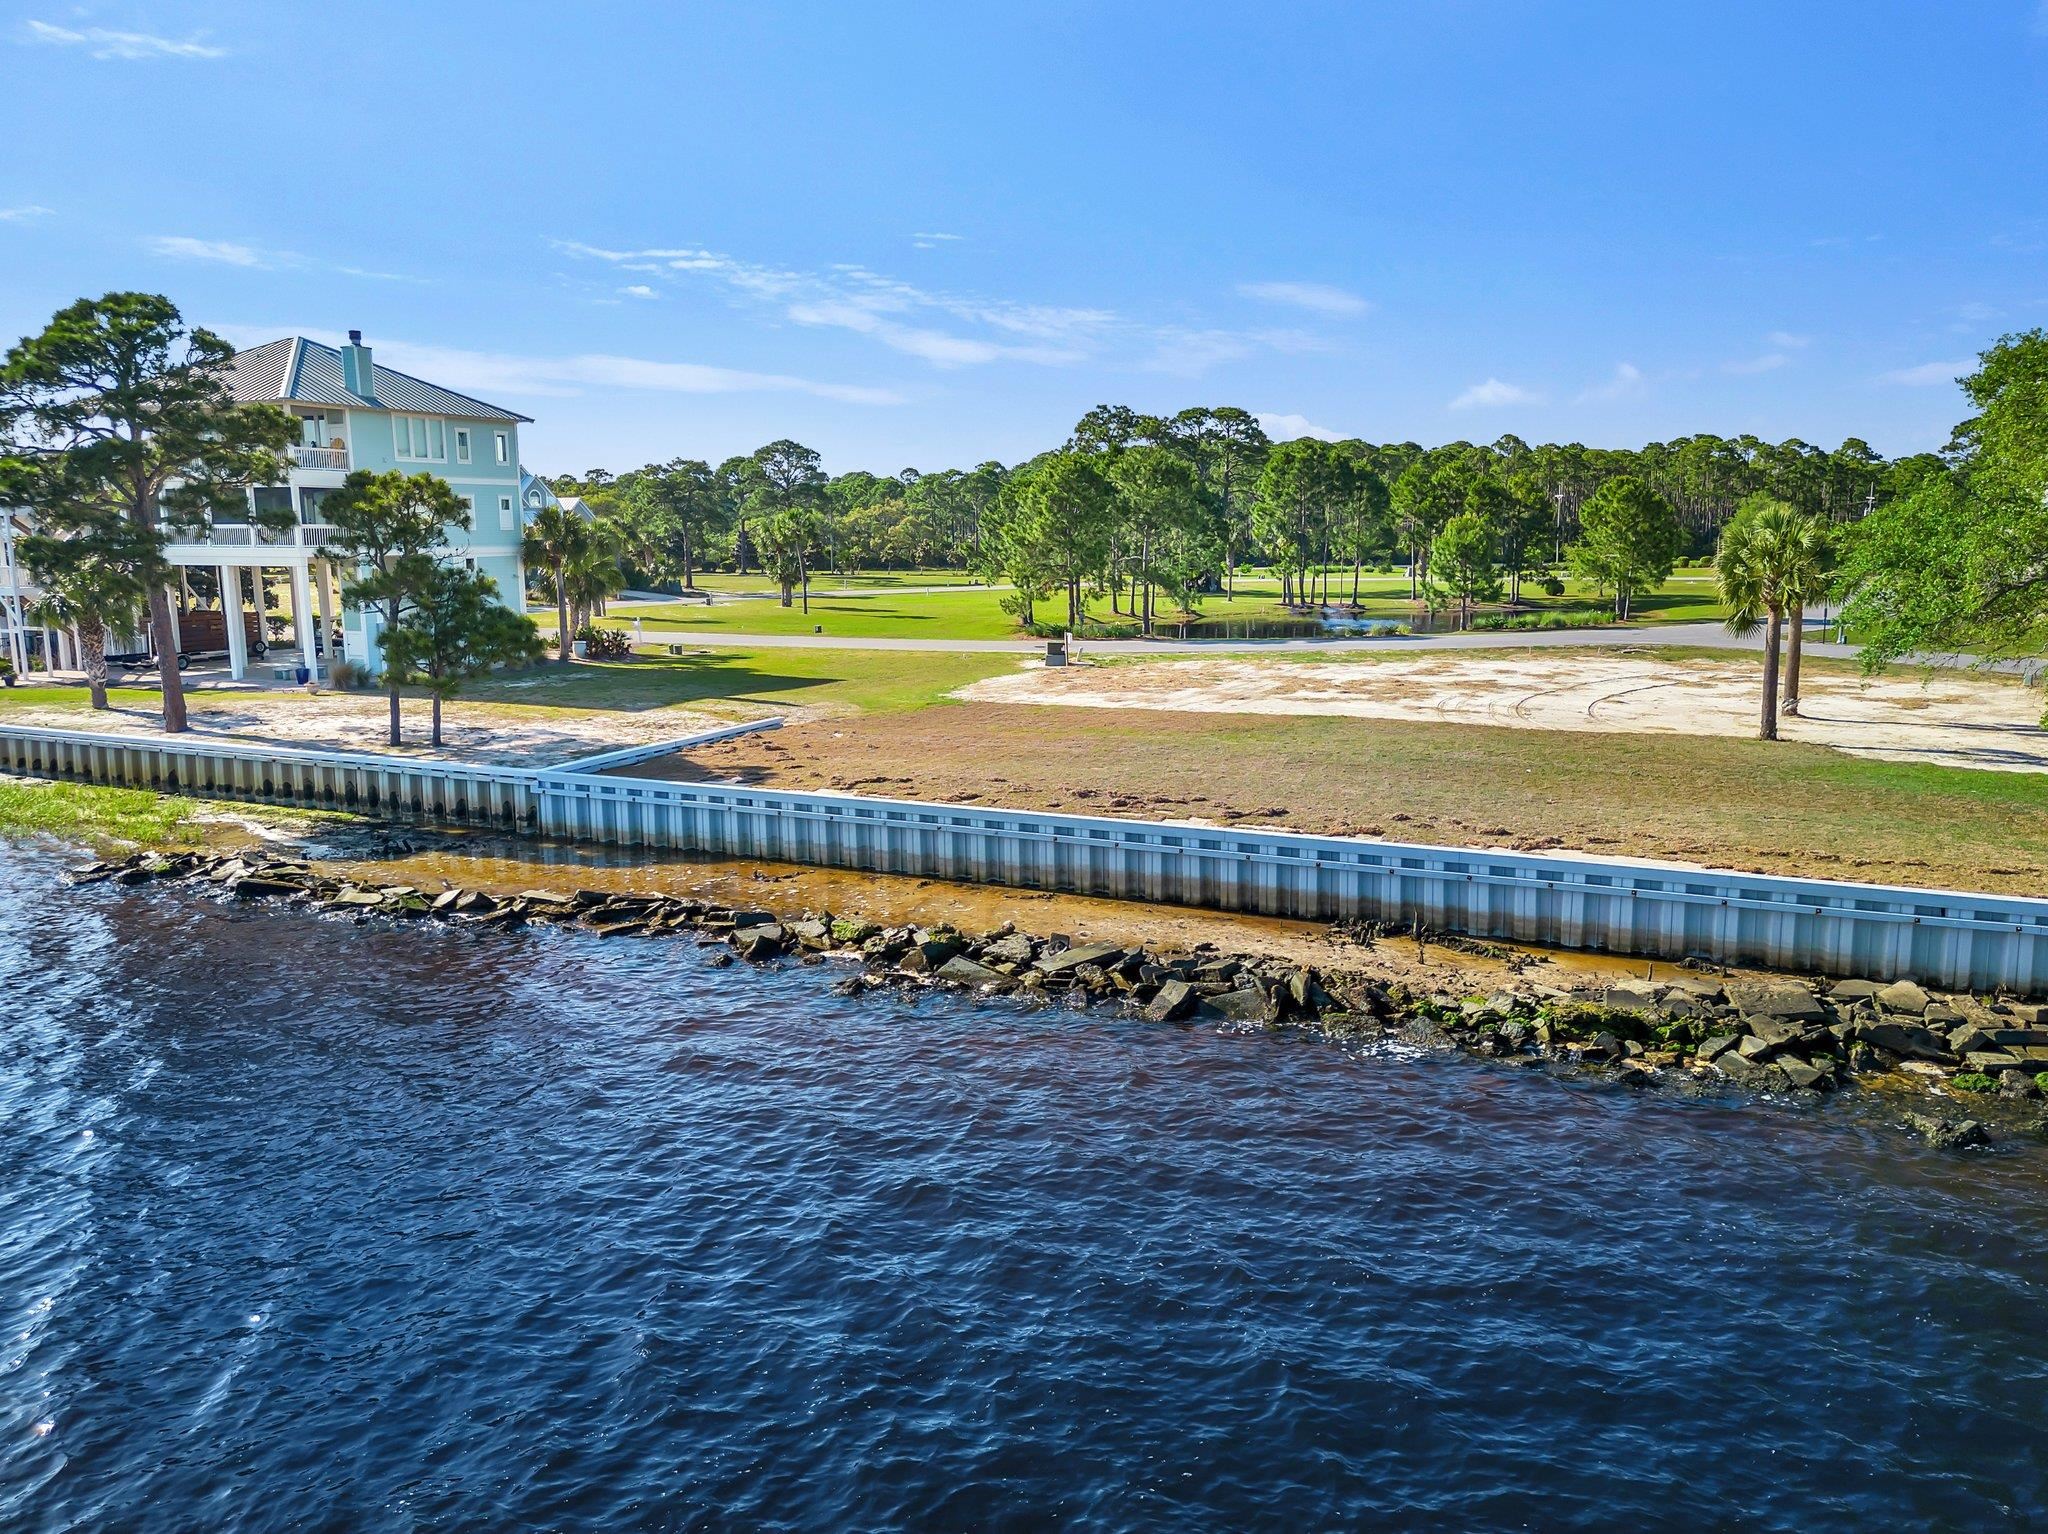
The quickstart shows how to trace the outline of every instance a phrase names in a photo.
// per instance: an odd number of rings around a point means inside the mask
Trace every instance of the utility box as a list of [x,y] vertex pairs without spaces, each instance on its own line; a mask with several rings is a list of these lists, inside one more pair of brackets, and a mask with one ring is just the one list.
[[1044,664],[1048,667],[1065,667],[1068,663],[1068,647],[1066,641],[1061,639],[1047,640]]

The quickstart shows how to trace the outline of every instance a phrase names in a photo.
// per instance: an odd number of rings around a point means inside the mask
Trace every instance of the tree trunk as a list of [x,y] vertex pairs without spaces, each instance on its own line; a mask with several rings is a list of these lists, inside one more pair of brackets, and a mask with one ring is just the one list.
[[91,708],[103,711],[108,709],[108,671],[105,652],[105,634],[103,622],[96,615],[86,615],[76,627],[89,694]]
[[800,558],[799,567],[803,593],[802,600],[802,610],[806,616],[809,611],[809,573],[807,557]]
[[187,712],[172,625],[168,590],[158,587],[152,590],[148,606],[152,633],[155,637],[162,701],[163,727],[166,733],[182,733],[188,729]]
[[1777,706],[1779,686],[1779,667],[1783,620],[1783,609],[1774,605],[1769,611],[1765,644],[1765,666],[1759,738],[1765,740],[1778,740]]
[[1153,630],[1152,590],[1149,574],[1150,568],[1150,537],[1149,530],[1141,540],[1140,551],[1140,567],[1145,572],[1141,598],[1141,633],[1146,637],[1151,637]]
[[442,728],[442,697],[437,689],[431,695],[431,718],[430,737],[431,745],[437,749],[443,745]]
[[[569,620],[569,604],[566,590],[565,561],[558,558],[553,564],[554,580],[556,586],[558,615],[559,663],[566,665],[571,662],[573,655],[573,633]],[[396,702],[394,693],[393,714],[394,743],[396,743]]]
[[1783,715],[1797,717],[1800,713],[1800,689],[1804,618],[1803,601],[1793,602],[1791,609],[1783,693],[1780,711]]
[[[391,743],[397,745],[404,742],[397,721],[397,689],[394,685],[389,692],[391,699]],[[385,623],[382,634],[377,636],[379,649],[383,649],[383,637],[397,627],[397,602],[392,602],[385,609]],[[384,668],[389,671],[389,661]]]
[[1351,604],[1354,609],[1359,606],[1360,576],[1362,561],[1362,551],[1355,549],[1351,600]]
[[694,576],[691,544],[687,527],[684,527],[682,537],[683,571],[683,587],[685,591],[694,590]]

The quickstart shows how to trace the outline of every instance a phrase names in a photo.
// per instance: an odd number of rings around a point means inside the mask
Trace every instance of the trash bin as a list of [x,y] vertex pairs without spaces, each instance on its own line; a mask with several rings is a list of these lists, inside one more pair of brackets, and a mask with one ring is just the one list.
[[298,685],[304,686],[311,681],[311,671],[307,666],[301,665],[295,669],[295,680]]

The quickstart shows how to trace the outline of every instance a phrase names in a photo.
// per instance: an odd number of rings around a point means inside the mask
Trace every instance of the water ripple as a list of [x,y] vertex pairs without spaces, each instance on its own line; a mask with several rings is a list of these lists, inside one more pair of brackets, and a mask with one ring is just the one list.
[[2039,1426],[2048,1391],[2048,1208],[2039,1153],[1955,1163],[1835,1112],[1804,1116],[1671,1101],[1439,1056],[1143,1025],[1102,1014],[830,993],[833,966],[718,972],[690,946],[323,921],[171,891],[55,893],[49,857],[0,855],[0,1152],[0,1524],[11,1528],[848,1527],[2023,1528],[2048,1508]]

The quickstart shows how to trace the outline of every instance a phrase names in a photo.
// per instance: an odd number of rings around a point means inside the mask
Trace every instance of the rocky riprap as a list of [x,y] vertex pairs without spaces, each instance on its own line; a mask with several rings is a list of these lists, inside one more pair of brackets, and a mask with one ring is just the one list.
[[[932,985],[979,993],[1119,1006],[1149,1021],[1316,1029],[1344,1039],[1399,1037],[1505,1061],[1570,1063],[1637,1086],[1735,1084],[1790,1094],[1830,1093],[1867,1076],[1918,1077],[1943,1106],[1999,1099],[2002,1118],[2037,1129],[2048,1076],[2048,1004],[1932,994],[1910,981],[1731,979],[1685,970],[1666,982],[1634,981],[1585,994],[1520,979],[1486,998],[1421,990],[1353,968],[1318,968],[1200,945],[1186,952],[1028,935],[1008,926],[974,936],[943,926],[880,926],[858,918],[811,912],[795,918],[683,896],[583,890],[510,893],[368,884],[286,856],[149,851],[73,871],[74,883],[195,880],[239,899],[273,898],[358,917],[425,918],[469,925],[574,924],[602,938],[686,934],[721,951],[717,962],[841,959],[862,965],[838,984],[848,993],[895,985]],[[1907,1112],[1904,1124],[1936,1145],[1954,1149],[1989,1143],[1989,1130],[1975,1116]],[[1353,927],[1335,934],[1368,948],[1372,938]]]

